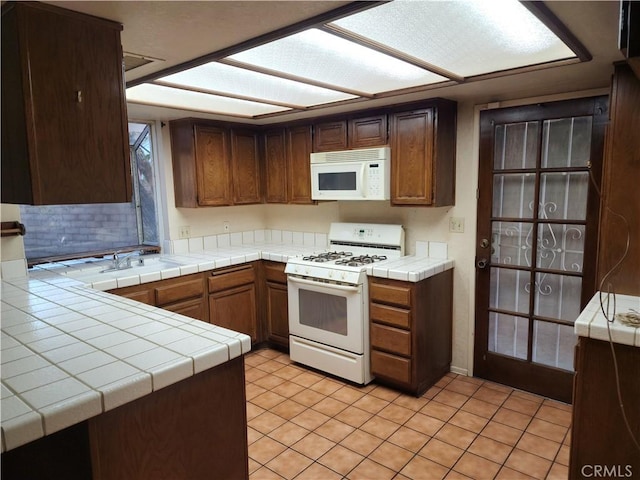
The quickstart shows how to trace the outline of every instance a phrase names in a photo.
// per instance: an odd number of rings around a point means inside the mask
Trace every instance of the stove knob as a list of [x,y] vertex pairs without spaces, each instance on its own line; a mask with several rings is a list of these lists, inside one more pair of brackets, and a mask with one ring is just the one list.
[[329,271],[328,273],[328,277],[331,278],[333,278],[333,271]]

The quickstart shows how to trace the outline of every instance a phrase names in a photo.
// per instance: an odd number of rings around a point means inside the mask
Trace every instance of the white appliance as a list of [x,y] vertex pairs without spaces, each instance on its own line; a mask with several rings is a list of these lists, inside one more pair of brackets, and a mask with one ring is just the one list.
[[368,384],[373,378],[370,372],[370,364],[367,266],[399,258],[404,254],[404,231],[401,225],[332,223],[329,232],[329,250],[310,255],[290,258],[285,269],[288,276],[288,298],[290,358],[294,361],[360,384]]
[[344,151],[312,153],[310,157],[312,200],[386,200],[390,198],[390,147],[378,147],[380,148],[357,149]]

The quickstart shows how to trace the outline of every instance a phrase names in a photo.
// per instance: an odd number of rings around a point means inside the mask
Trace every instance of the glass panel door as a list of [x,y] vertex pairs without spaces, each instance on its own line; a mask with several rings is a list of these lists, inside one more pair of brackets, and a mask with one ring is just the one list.
[[[573,332],[573,324],[585,300],[584,281],[586,274],[588,289],[593,285],[592,270],[585,271],[585,250],[594,247],[593,223],[597,216],[598,203],[589,203],[593,160],[601,154],[600,124],[594,129],[594,115],[583,108],[580,115],[571,115],[571,108],[564,108],[569,115],[546,119],[543,110],[531,108],[540,118],[528,119],[527,108],[522,108],[522,120],[514,121],[513,108],[506,122],[499,122],[500,115],[489,111],[482,117],[484,140],[481,150],[478,225],[478,258],[475,371],[490,377],[499,371],[496,380],[570,401],[570,380],[573,369],[573,350],[577,339]],[[550,379],[551,388],[536,386],[536,379],[547,375]],[[531,380],[516,379],[524,374]]]

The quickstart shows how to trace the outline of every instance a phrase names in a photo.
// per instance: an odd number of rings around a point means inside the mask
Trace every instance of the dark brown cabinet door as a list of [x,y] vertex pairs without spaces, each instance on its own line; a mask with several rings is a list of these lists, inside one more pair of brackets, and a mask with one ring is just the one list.
[[208,321],[206,307],[204,299],[196,299],[162,307],[164,309],[176,313],[184,315],[188,317],[203,321]]
[[349,120],[348,129],[349,129],[348,142],[350,148],[363,148],[380,146],[387,144],[388,137],[387,124],[387,114],[361,118],[356,118]]
[[306,125],[287,129],[287,160],[289,184],[289,203],[308,204],[312,204],[311,195],[310,156],[312,144],[311,125]]
[[54,204],[131,202],[131,179],[120,39],[121,25],[49,6],[22,2],[3,7],[2,18],[2,203]]
[[347,149],[347,124],[346,120],[317,124],[314,127],[314,136],[313,151],[316,152],[335,151]]
[[434,138],[433,109],[429,108],[405,113],[396,114],[392,116],[392,138],[391,187],[391,203],[398,205],[431,205],[433,201],[433,161],[434,157],[433,142]]
[[195,156],[198,205],[205,206],[231,205],[231,183],[229,137],[229,133],[227,129],[217,127],[196,125],[194,130],[195,134]]
[[257,341],[256,288],[254,284],[250,284],[214,293],[209,295],[209,307],[210,323],[249,335],[254,343]]
[[287,176],[287,168],[285,138],[285,132],[283,128],[264,133],[264,166],[265,188],[265,199],[267,203],[287,203],[288,199]]
[[287,285],[273,282],[266,282],[266,309],[268,336],[268,340],[285,347],[289,347],[288,304],[288,300]]
[[257,136],[252,130],[247,130],[233,129],[231,133],[232,156],[231,157],[233,185],[233,194],[234,204],[249,204],[261,202],[260,176],[260,162]]

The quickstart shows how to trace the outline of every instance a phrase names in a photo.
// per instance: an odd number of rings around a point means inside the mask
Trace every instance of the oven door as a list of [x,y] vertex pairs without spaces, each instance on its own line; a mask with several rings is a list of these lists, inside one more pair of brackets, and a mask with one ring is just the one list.
[[311,164],[312,200],[344,200],[349,199],[354,200],[365,199],[366,195],[364,181],[365,163],[361,162],[347,162],[343,163],[327,163]]
[[353,285],[331,284],[293,276],[288,276],[289,325],[290,334],[326,345],[346,350],[356,354],[364,354],[364,322],[365,310],[363,290],[363,285]]

